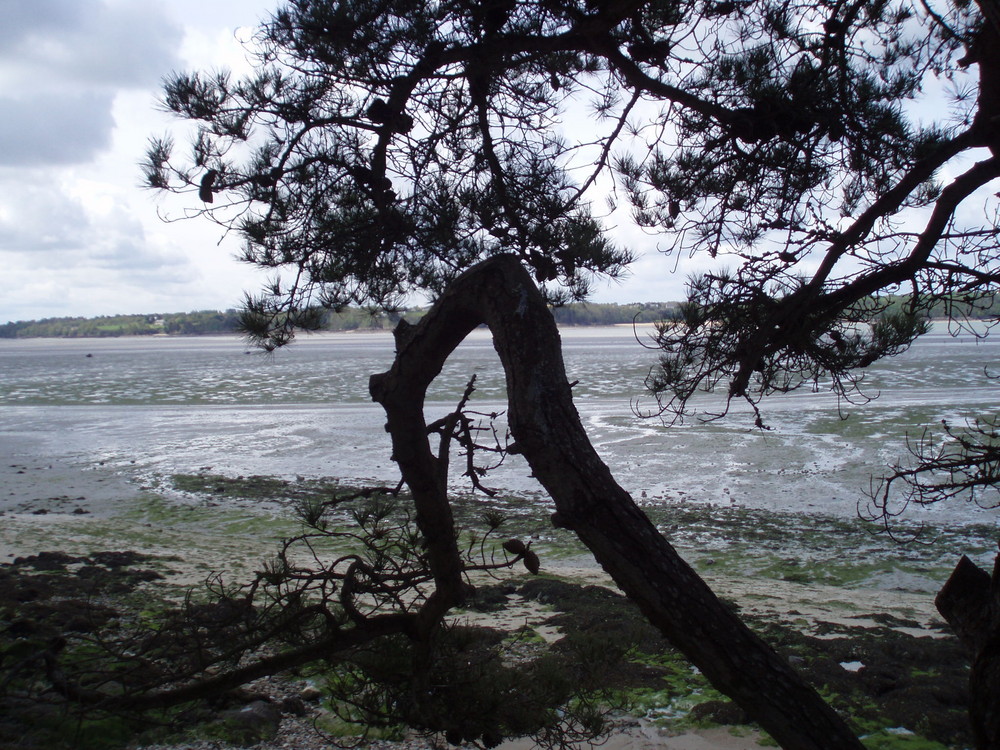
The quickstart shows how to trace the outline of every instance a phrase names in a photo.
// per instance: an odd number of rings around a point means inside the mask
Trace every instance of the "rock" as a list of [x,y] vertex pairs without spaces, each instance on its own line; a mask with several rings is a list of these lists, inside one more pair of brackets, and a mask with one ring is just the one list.
[[280,710],[270,703],[263,701],[255,701],[240,709],[227,711],[221,713],[217,725],[220,733],[227,741],[244,746],[254,745],[260,742],[273,739],[277,734],[281,718]]
[[103,551],[92,554],[92,559],[95,564],[103,565],[109,568],[119,568],[132,565],[149,559],[148,556],[141,554],[131,550],[125,551]]
[[28,557],[19,557],[14,560],[15,565],[24,565],[32,567],[38,571],[64,571],[67,565],[73,564],[84,560],[84,558],[73,557],[61,551],[43,551]]
[[739,725],[748,723],[750,719],[744,710],[730,701],[718,700],[716,701],[708,701],[694,706],[690,712],[689,717],[696,722],[706,720],[723,725]]
[[244,686],[233,689],[225,694],[224,698],[229,705],[247,706],[257,702],[270,703],[270,698],[266,695]]
[[308,712],[304,701],[301,697],[293,696],[288,696],[283,699],[280,705],[282,712],[288,714],[299,717],[305,716]]
[[300,699],[307,702],[314,702],[319,700],[323,695],[322,691],[314,686],[307,686],[300,691],[299,696]]

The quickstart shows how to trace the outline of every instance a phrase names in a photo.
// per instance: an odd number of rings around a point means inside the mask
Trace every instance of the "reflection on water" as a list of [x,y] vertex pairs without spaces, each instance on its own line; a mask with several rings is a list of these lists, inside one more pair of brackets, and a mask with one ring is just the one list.
[[[394,474],[380,408],[369,401],[368,375],[388,369],[394,351],[390,334],[312,335],[271,356],[249,352],[240,340],[227,337],[0,341],[0,436],[36,440],[39,451],[70,456],[81,465],[103,460],[131,472],[163,474],[212,466],[220,472],[294,474],[392,481]],[[864,381],[865,391],[878,399],[846,407],[850,419],[840,420],[837,402],[828,394],[798,393],[771,399],[764,406],[769,432],[754,430],[747,412],[736,408],[727,418],[707,423],[695,419],[671,427],[634,416],[634,404],[654,406],[643,397],[642,379],[657,357],[627,328],[564,329],[564,355],[577,404],[592,440],[621,483],[643,502],[708,502],[853,514],[870,477],[902,453],[906,434],[918,434],[918,426],[997,412],[997,392],[985,371],[996,364],[997,344],[933,332],[904,355],[873,366]],[[504,380],[487,331],[476,331],[453,355],[429,394],[429,410],[437,415],[452,407],[473,373],[477,375],[476,399],[482,411],[503,410]],[[523,461],[512,459],[491,482],[517,492],[537,489]],[[965,515],[968,509],[955,504],[929,513]],[[719,405],[717,397],[707,397],[705,408]]]

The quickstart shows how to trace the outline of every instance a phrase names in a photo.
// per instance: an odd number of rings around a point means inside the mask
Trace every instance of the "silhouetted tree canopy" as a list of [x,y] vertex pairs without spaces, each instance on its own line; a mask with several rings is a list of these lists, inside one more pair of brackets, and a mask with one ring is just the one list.
[[[516,253],[552,288],[582,296],[589,272],[620,274],[632,255],[608,240],[609,225],[599,216],[612,174],[639,223],[661,233],[676,251],[733,255],[736,269],[697,281],[685,338],[663,337],[668,349],[683,343],[685,374],[670,368],[661,384],[682,399],[696,384],[725,376],[735,396],[761,394],[795,385],[784,373],[840,372],[905,345],[919,325],[902,322],[856,346],[829,335],[847,323],[872,321],[881,311],[868,296],[890,289],[912,292],[913,316],[935,298],[988,291],[995,278],[989,263],[994,227],[990,210],[956,217],[958,205],[995,177],[991,42],[996,31],[973,3],[918,7],[906,2],[511,2],[298,2],[280,9],[255,39],[260,66],[252,77],[236,81],[228,73],[177,75],[167,84],[164,107],[200,124],[191,154],[177,160],[170,137],[152,142],[145,167],[151,187],[199,192],[211,217],[243,236],[247,262],[291,270],[250,305],[256,312],[289,314],[296,324],[309,325],[308,308],[358,302],[392,305],[413,289],[439,291],[458,271],[493,253]],[[942,85],[956,94],[947,103],[938,94]]]

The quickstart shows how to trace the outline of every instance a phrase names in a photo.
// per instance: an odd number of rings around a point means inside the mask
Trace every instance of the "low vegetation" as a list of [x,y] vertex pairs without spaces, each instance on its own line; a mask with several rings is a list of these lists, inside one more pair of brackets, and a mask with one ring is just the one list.
[[[230,718],[266,694],[275,720],[282,714],[304,717],[346,741],[365,731],[373,738],[400,739],[415,731],[447,740],[493,744],[491,728],[475,722],[502,702],[505,726],[530,728],[548,718],[537,711],[577,710],[573,731],[582,733],[641,721],[667,731],[719,725],[756,736],[759,732],[743,711],[719,694],[619,593],[584,580],[550,573],[584,552],[575,536],[547,524],[547,510],[539,498],[499,495],[493,498],[456,497],[456,518],[468,545],[478,544],[473,531],[486,518],[504,518],[502,535],[528,539],[542,561],[541,575],[527,576],[521,568],[477,580],[474,598],[448,619],[434,664],[434,684],[452,684],[462,695],[463,714],[443,695],[440,705],[422,705],[419,716],[384,710],[387,705],[402,706],[413,689],[403,668],[413,657],[405,638],[390,636],[332,659],[323,659],[285,671],[275,681],[227,690],[168,708],[120,712],[80,705],[52,686],[60,674],[114,683],[119,674],[143,670],[116,648],[116,640],[183,615],[199,619],[202,636],[208,616],[222,617],[217,581],[185,591],[171,580],[175,571],[194,561],[130,551],[131,545],[144,545],[145,536],[93,537],[91,546],[118,544],[111,552],[40,552],[0,566],[0,747],[111,750],[127,743],[212,738],[254,745],[276,725],[235,726]],[[870,750],[940,750],[970,746],[966,715],[968,662],[960,645],[942,623],[920,623],[905,616],[856,611],[831,619],[762,615],[748,608],[740,614],[799,669],[848,720]],[[860,522],[687,503],[650,509],[658,526],[707,574],[786,581],[794,585],[864,586],[872,570],[893,565],[936,577],[945,574],[947,547],[986,547],[990,529],[938,530],[945,535],[904,555],[885,537],[867,536]],[[227,476],[207,472],[164,477],[160,491],[182,493],[175,501],[143,499],[133,511],[137,528],[154,519],[162,534],[190,524],[194,513],[201,536],[232,537],[232,520],[284,504],[304,514],[333,493],[352,490],[334,481]],[[262,564],[261,534],[253,534],[231,556]],[[305,685],[319,687],[319,699],[304,706],[297,697]],[[531,620],[504,616],[510,606],[532,606]],[[329,518],[333,528],[347,528],[352,518],[347,509]],[[231,582],[253,573],[227,574]],[[540,704],[536,688],[548,697]]]

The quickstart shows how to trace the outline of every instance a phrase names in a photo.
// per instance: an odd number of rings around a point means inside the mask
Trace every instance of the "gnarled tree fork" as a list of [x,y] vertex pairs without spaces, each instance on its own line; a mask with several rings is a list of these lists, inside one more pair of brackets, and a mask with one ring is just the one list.
[[418,524],[425,537],[443,609],[460,603],[465,591],[443,476],[429,444],[423,414],[424,394],[450,355],[470,332],[483,323],[489,327],[506,376],[510,427],[517,449],[555,502],[554,524],[572,529],[627,596],[637,604],[652,623],[708,677],[712,684],[739,704],[786,749],[859,748],[863,747],[845,723],[792,668],[737,617],[682,558],[616,481],[591,444],[576,411],[562,358],[560,338],[552,315],[530,275],[513,255],[500,255],[481,262],[455,279],[417,326],[401,322],[395,332],[398,353],[391,369],[370,379],[371,396],[385,408],[394,457],[414,497]]

